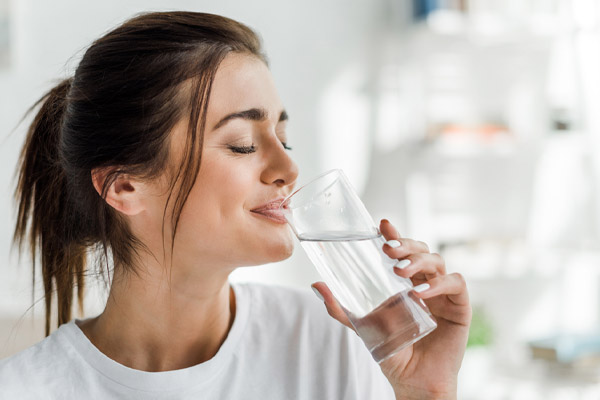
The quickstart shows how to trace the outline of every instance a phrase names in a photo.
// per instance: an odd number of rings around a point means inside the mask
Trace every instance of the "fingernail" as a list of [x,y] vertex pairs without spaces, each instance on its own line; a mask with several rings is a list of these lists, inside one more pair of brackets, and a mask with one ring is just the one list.
[[430,288],[430,285],[426,283],[424,283],[414,287],[414,289],[413,290],[418,293],[424,292],[425,291]]
[[411,261],[408,259],[405,259],[401,260],[393,266],[398,268],[400,269],[403,269],[407,267],[407,266],[411,264]]
[[324,299],[322,295],[320,293],[316,288],[311,286],[312,289],[317,296],[321,301],[324,301]]
[[389,240],[385,243],[389,246],[393,248],[396,248],[401,246],[401,243],[397,240]]

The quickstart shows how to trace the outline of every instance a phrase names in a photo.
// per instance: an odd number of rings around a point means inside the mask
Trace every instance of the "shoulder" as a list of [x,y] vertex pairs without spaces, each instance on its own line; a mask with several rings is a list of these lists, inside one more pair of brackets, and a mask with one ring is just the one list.
[[[0,399],[9,398],[16,398],[23,399],[47,397],[48,393],[52,393],[53,388],[56,383],[56,371],[61,371],[61,374],[68,375],[70,369],[74,368],[71,355],[68,347],[64,346],[64,332],[66,328],[62,327],[43,340],[7,358],[0,360]],[[43,393],[38,392],[43,388]]]
[[323,302],[318,299],[310,288],[301,288],[259,283],[244,283],[235,285],[240,293],[240,301],[245,301],[248,318],[248,326],[250,338],[255,337],[257,341],[268,338],[275,344],[291,347],[302,347],[312,340],[316,340],[320,344],[329,343],[327,344],[338,343],[337,349],[347,340],[349,329],[330,317]]
[[[314,302],[310,300],[318,300],[309,288],[304,288],[262,283],[254,282],[247,282],[245,283],[235,283],[234,287],[240,287],[251,297],[252,301],[263,302],[274,306],[277,304],[294,304],[300,306],[306,305]],[[311,293],[314,299],[310,298]],[[277,299],[277,303],[272,302]]]
[[244,291],[245,296],[250,305],[250,312],[254,317],[259,316],[269,316],[272,323],[279,319],[286,323],[290,323],[294,325],[300,322],[305,323],[316,323],[321,324],[323,328],[327,328],[342,331],[347,328],[343,326],[329,316],[323,303],[315,295],[313,291],[309,288],[290,287],[279,285],[259,283],[238,283],[237,287]]
[[50,355],[56,352],[56,341],[50,336],[37,343],[7,358],[0,360],[0,387],[4,387],[5,384],[15,380],[20,380],[23,376],[23,372],[33,369],[33,372],[37,371],[37,366],[40,361],[48,361],[54,358]]
[[[272,365],[281,366],[281,370],[287,371],[295,376],[303,376],[302,387],[318,388],[323,398],[365,398],[394,399],[393,390],[362,341],[353,331],[329,316],[324,304],[310,288],[287,287],[268,284],[246,283],[239,286],[250,304],[250,319],[243,352],[238,356],[246,356],[255,362],[261,360]],[[337,382],[335,390],[331,387],[331,382]]]

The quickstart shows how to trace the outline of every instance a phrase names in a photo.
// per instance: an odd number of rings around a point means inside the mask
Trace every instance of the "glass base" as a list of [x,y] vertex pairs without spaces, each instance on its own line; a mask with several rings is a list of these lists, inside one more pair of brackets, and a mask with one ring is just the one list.
[[375,347],[370,350],[372,356],[377,363],[381,363],[401,350],[413,344],[435,330],[438,324],[435,324],[430,327],[419,334],[415,333],[410,334],[411,331],[404,332]]
[[371,353],[376,362],[380,363],[403,348],[414,343],[434,330],[437,326],[429,311],[421,299],[417,297],[412,289],[400,292],[388,299],[365,316],[359,318],[345,310],[353,326]]

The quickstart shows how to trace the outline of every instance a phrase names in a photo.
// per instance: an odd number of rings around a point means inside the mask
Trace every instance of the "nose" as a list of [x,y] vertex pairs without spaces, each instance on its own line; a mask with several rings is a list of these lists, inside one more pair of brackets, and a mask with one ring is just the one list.
[[298,167],[289,154],[290,150],[286,150],[277,137],[273,135],[274,139],[270,139],[264,145],[267,149],[264,154],[265,156],[265,165],[261,174],[261,180],[267,184],[275,184],[281,187],[290,186],[290,191],[294,187],[299,172]]

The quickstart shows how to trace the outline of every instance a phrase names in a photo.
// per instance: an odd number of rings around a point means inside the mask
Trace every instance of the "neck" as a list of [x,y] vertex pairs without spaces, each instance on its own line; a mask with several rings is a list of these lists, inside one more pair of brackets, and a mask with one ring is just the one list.
[[[80,326],[83,332],[98,349],[110,358],[128,367],[140,370],[157,372],[184,368],[201,363],[210,359],[215,355],[227,336],[235,317],[235,297],[227,279],[229,271],[218,276],[210,275],[206,269],[202,279],[166,273],[162,273],[157,276],[146,272],[115,276],[104,312],[94,319],[87,320]],[[171,269],[175,271],[175,264]]]

